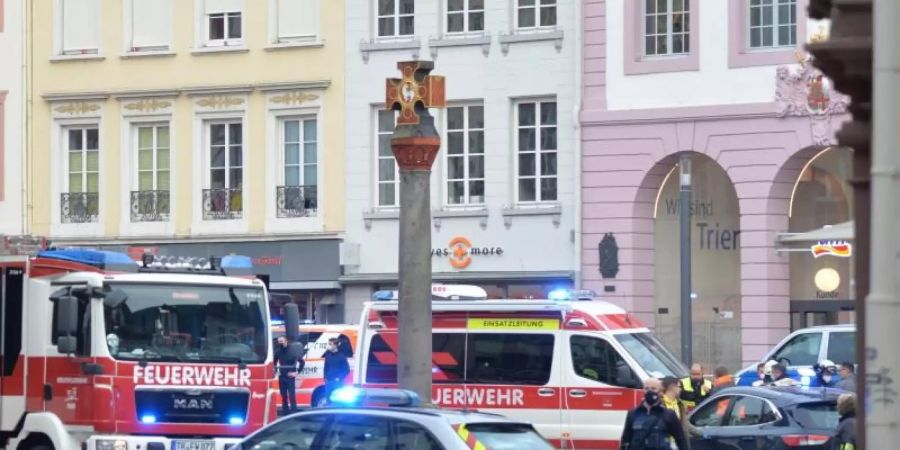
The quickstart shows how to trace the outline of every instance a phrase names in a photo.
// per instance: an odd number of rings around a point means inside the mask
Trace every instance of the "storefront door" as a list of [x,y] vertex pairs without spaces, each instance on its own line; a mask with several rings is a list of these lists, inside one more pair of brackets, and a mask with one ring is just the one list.
[[855,323],[855,302],[851,300],[791,300],[791,331],[814,326]]

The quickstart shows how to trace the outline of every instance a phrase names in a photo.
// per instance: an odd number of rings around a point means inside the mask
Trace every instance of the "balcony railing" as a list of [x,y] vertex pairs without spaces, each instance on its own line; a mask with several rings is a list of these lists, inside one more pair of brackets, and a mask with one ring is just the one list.
[[167,190],[148,190],[146,191],[132,191],[130,204],[131,210],[131,222],[161,222],[168,221],[170,216],[170,192]]
[[95,192],[78,192],[74,193],[60,193],[61,219],[61,223],[89,223],[98,221],[99,209],[99,194]]
[[242,218],[242,189],[216,188],[218,189],[203,189],[203,220],[232,220]]
[[317,186],[312,185],[306,186],[278,186],[276,194],[277,210],[277,218],[293,218],[314,216],[317,211]]

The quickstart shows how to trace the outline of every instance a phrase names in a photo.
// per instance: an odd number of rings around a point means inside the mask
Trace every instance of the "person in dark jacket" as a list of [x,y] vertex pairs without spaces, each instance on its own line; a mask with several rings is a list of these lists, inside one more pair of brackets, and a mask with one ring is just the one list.
[[657,379],[647,379],[644,384],[644,401],[636,408],[627,413],[624,429],[620,441],[620,450],[671,450],[673,442],[678,450],[689,450],[688,443],[681,422],[674,412],[664,407],[661,399],[662,383]]
[[837,428],[834,440],[834,450],[855,450],[855,420],[856,398],[855,394],[849,393],[838,396],[837,409],[840,416],[839,424]]
[[339,338],[329,338],[327,350],[324,355],[324,378],[326,385],[326,398],[330,398],[331,392],[335,389],[342,386],[346,377],[349,373],[349,364],[345,352],[339,350]]
[[856,381],[855,368],[852,363],[846,361],[841,363],[838,370],[841,378],[835,387],[852,392],[856,392]]
[[277,339],[278,345],[274,357],[280,392],[282,399],[282,410],[283,414],[288,414],[297,410],[295,387],[296,376],[303,368],[304,364],[302,358],[297,349],[291,346],[286,336],[281,336]]

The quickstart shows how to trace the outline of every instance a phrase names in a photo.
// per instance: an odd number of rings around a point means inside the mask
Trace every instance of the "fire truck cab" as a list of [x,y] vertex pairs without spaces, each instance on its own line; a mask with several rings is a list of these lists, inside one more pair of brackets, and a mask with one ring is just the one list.
[[[688,372],[651,331],[622,309],[608,302],[573,298],[584,295],[566,296],[554,293],[554,300],[433,300],[433,380],[432,403],[442,407],[493,412],[531,423],[558,448],[579,449],[617,449],[627,411],[641,402],[643,380],[652,377],[684,377]],[[397,315],[398,302],[383,294],[385,300],[370,301],[364,306],[359,332],[354,378],[355,384],[374,387],[392,386],[397,382],[398,344]]]
[[0,371],[0,447],[22,450],[221,450],[275,418],[267,292],[261,281],[250,278],[250,258],[234,256],[211,258],[201,267],[162,267],[146,254],[141,264],[120,253],[82,249],[49,249],[32,256],[0,256],[0,311],[2,315]]

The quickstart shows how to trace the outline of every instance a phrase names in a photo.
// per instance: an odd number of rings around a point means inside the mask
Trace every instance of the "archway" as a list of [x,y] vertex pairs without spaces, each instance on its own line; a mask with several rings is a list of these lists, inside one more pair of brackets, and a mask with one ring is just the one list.
[[[726,172],[717,162],[702,154],[692,153],[692,174],[693,201],[691,206],[692,288],[693,360],[707,367],[722,365],[729,367],[739,367],[741,363],[741,292],[740,215],[738,198],[734,185]],[[674,350],[680,349],[681,342],[680,323],[681,317],[680,294],[680,234],[679,181],[676,154],[660,162],[669,168],[658,189],[654,206],[654,276],[656,316],[656,333]]]

